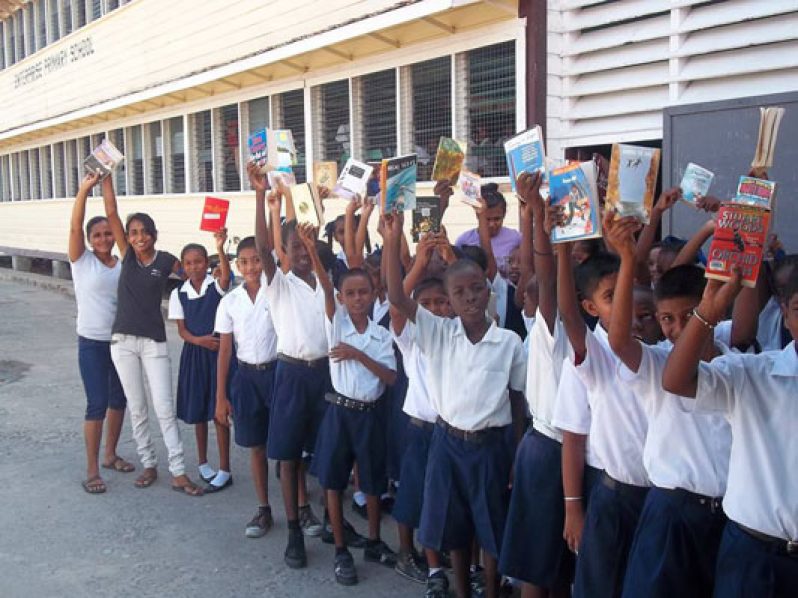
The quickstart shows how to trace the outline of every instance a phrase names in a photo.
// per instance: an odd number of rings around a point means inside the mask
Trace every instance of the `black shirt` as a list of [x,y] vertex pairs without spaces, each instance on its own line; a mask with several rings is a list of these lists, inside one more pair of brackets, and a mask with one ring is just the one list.
[[158,251],[152,263],[146,266],[139,263],[132,248],[128,248],[123,259],[118,288],[118,301],[116,317],[113,325],[112,332],[149,338],[157,342],[165,342],[166,338],[164,322],[161,307],[162,298],[169,278],[177,258],[168,252]]

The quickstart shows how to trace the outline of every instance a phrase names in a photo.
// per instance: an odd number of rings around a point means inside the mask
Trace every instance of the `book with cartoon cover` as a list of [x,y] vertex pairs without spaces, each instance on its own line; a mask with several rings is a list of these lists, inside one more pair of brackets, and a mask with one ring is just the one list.
[[430,233],[436,233],[440,231],[441,218],[440,201],[438,197],[434,196],[416,198],[416,206],[412,213],[412,223],[411,234],[413,242],[418,242],[421,236]]
[[333,161],[318,161],[313,163],[313,180],[316,185],[325,187],[328,189],[332,189],[336,183],[338,178],[337,163]]
[[431,181],[447,181],[453,185],[456,183],[465,159],[465,144],[457,140],[445,137],[441,137],[439,143],[431,177]]
[[391,213],[397,211],[413,210],[416,204],[417,157],[416,153],[382,160],[380,174],[380,188],[382,208],[382,213]]
[[504,145],[512,191],[517,192],[516,185],[517,177],[523,172],[542,172],[545,176],[545,151],[541,126],[537,125],[516,135],[507,140]]
[[83,164],[86,173],[95,173],[100,174],[100,178],[103,179],[110,175],[124,159],[124,155],[107,139],[103,139],[99,145],[84,159]]
[[694,205],[699,197],[705,197],[708,193],[714,178],[714,173],[694,163],[688,163],[683,176],[680,186],[682,193],[682,199],[689,204]]
[[770,220],[770,212],[764,209],[743,205],[725,204],[719,209],[715,229],[707,259],[706,278],[728,281],[731,277],[731,270],[734,265],[740,266],[743,286],[754,288],[762,262]]
[[660,149],[623,144],[613,144],[607,188],[606,202],[609,208],[614,209],[619,217],[631,216],[645,224],[649,223],[659,169]]
[[747,205],[769,210],[773,208],[777,187],[776,182],[749,176],[741,176],[739,180],[736,196],[729,200],[729,203],[741,205]]
[[596,164],[592,161],[571,164],[551,171],[549,178],[549,204],[562,206],[565,218],[563,226],[553,227],[551,235],[552,244],[601,237],[601,221],[599,211],[599,202],[596,181]]
[[480,207],[481,191],[482,182],[480,176],[465,169],[462,169],[460,175],[457,187],[457,197],[464,203],[473,207]]

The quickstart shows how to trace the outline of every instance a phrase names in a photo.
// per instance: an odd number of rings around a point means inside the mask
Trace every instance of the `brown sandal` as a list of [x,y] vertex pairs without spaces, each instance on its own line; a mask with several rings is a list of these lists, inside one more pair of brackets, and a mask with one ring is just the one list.
[[103,463],[102,466],[103,468],[113,470],[117,472],[124,473],[129,473],[135,471],[135,466],[118,456],[115,456],[113,460],[109,463]]
[[157,479],[157,470],[150,468],[145,468],[142,474],[135,480],[134,485],[138,488],[147,488],[151,486]]
[[172,490],[177,492],[181,492],[189,496],[196,497],[201,497],[204,493],[203,489],[189,481],[187,483],[180,485],[172,484]]
[[106,492],[106,486],[100,475],[96,475],[90,478],[89,478],[81,483],[84,491],[90,494],[101,494]]

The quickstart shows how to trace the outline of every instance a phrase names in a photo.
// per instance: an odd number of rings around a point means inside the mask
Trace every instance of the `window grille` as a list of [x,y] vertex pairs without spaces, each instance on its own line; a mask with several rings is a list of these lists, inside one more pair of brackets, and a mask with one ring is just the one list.
[[306,182],[306,156],[304,108],[304,91],[299,89],[274,96],[275,106],[278,122],[274,124],[274,128],[291,130],[297,153],[297,164],[293,169],[298,182]]
[[29,160],[28,156],[29,152],[26,150],[18,153],[18,161],[20,173],[19,177],[20,179],[20,199],[27,200],[31,199],[30,178]]
[[241,155],[245,157],[243,161],[244,163],[242,187],[243,190],[252,190],[246,173],[246,162],[249,157],[248,142],[248,138],[250,134],[256,131],[270,126],[270,101],[269,97],[261,97],[240,104],[241,132],[240,149]]
[[20,165],[20,153],[18,152],[11,155],[12,181],[12,196],[15,201],[21,200],[21,188]]
[[29,182],[30,186],[29,199],[42,199],[40,174],[39,149],[32,149],[27,152],[28,154]]
[[72,6],[72,0],[62,0],[62,37],[69,35],[73,29]]
[[124,130],[120,128],[109,132],[109,140],[125,157],[121,164],[117,166],[114,176],[115,193],[118,195],[127,195],[127,182],[126,178],[128,166],[131,159],[126,150]]
[[34,8],[33,4],[28,4],[23,9],[23,13],[26,44],[26,55],[32,55],[36,50],[36,25],[35,21]]
[[189,119],[190,139],[189,146],[192,178],[190,192],[210,192],[214,191],[213,175],[211,111],[203,111],[191,115]]
[[51,158],[51,150],[50,146],[45,146],[38,149],[39,155],[40,178],[41,192],[41,199],[50,199],[54,197],[53,192],[53,174]]
[[102,8],[102,0],[91,0],[91,19],[94,20],[100,19],[103,13]]
[[148,131],[147,142],[148,151],[147,190],[147,194],[162,194],[164,191],[164,153],[162,127],[160,120],[146,125]]
[[11,201],[11,182],[10,159],[8,155],[0,156],[0,201]]
[[5,36],[5,23],[0,20],[0,70],[3,70],[6,66]]
[[80,177],[79,160],[77,148],[77,140],[70,140],[65,142],[66,182],[66,197],[74,197],[77,193],[78,186],[80,181]]
[[66,191],[66,174],[65,151],[65,145],[62,141],[53,145],[53,159],[54,181],[55,185],[54,194],[56,198],[64,198],[67,196]]
[[389,69],[353,79],[352,83],[353,91],[354,129],[355,152],[365,161],[377,161],[397,154],[396,74],[396,69]]
[[351,155],[350,119],[349,100],[349,80],[345,79],[318,86],[313,89],[313,98],[314,152],[317,160],[330,161],[336,161],[340,170]]
[[75,30],[86,25],[87,20],[86,17],[86,9],[85,0],[74,0],[75,4],[74,12],[75,11],[74,18],[75,22],[74,27]]
[[129,180],[129,195],[140,195],[144,194],[144,161],[143,150],[142,125],[137,125],[127,129],[129,148],[128,164],[130,169]]
[[166,159],[166,191],[169,193],[185,193],[185,158],[184,129],[183,118],[178,116],[167,120],[164,123],[165,127],[164,136],[165,145],[164,152]]
[[40,50],[46,46],[48,42],[47,39],[47,31],[46,10],[45,5],[47,0],[37,0],[36,5],[37,41],[37,50]]
[[241,191],[240,173],[241,169],[239,131],[239,125],[238,104],[233,104],[214,109],[214,162],[216,166],[216,180],[221,182],[221,191]]
[[60,32],[61,28],[59,8],[59,0],[49,0],[48,8],[50,24],[49,30],[50,32],[48,43],[52,43],[58,40],[61,36]]

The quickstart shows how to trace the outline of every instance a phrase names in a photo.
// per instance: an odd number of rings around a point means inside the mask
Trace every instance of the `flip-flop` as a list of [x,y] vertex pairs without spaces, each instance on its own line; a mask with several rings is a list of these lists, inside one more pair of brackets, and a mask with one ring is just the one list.
[[104,482],[100,476],[96,475],[81,482],[84,491],[90,494],[101,494],[106,492],[106,486]]
[[117,455],[110,464],[104,463],[102,465],[103,468],[113,470],[117,472],[125,473],[129,473],[135,471],[135,466],[118,456]]
[[145,472],[135,480],[134,485],[138,488],[147,488],[154,484],[157,479],[157,474],[148,474]]
[[195,497],[199,497],[203,496],[203,489],[198,486],[190,482],[184,485],[171,485],[172,490],[183,493],[188,496]]

